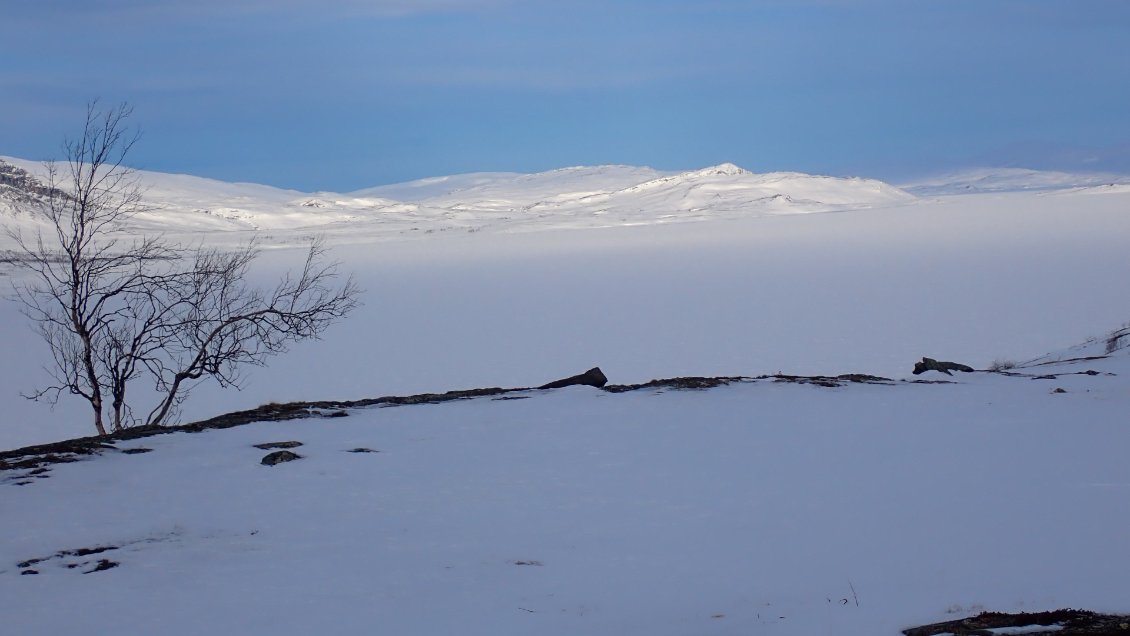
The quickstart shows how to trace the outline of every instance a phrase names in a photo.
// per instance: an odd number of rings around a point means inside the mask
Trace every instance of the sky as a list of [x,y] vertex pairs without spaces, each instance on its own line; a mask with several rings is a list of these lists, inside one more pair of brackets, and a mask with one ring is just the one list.
[[0,154],[35,160],[58,158],[62,140],[80,127],[87,102],[130,103],[143,136],[129,158],[135,167],[306,190],[346,191],[425,177],[479,171],[533,172],[577,165],[626,164],[682,171],[729,161],[758,172],[783,170],[895,180],[982,165],[1130,173],[1130,3],[1123,0],[216,0],[0,0]]

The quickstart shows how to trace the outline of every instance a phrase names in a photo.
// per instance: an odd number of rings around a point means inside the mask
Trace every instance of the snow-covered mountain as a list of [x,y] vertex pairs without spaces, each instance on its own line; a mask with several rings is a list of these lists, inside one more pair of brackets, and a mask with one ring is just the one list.
[[1125,185],[1130,184],[1130,176],[1104,173],[1073,173],[1015,168],[978,168],[933,176],[899,184],[901,189],[918,196],[930,196],[1003,192],[1038,192],[1107,186],[1115,184]]
[[[876,180],[811,176],[794,173],[753,174],[729,163],[701,170],[673,174],[632,166],[575,167],[534,174],[482,173],[434,178],[343,193],[322,192],[306,193],[253,184],[229,183],[199,177],[140,171],[138,175],[149,210],[138,215],[121,231],[175,234],[268,232],[276,242],[318,231],[334,240],[351,241],[447,231],[524,231],[554,228],[579,228],[653,224],[697,220],[834,211],[893,206],[914,200],[912,195]],[[22,209],[44,170],[39,164],[0,156],[0,169],[11,175],[0,194],[0,213]]]

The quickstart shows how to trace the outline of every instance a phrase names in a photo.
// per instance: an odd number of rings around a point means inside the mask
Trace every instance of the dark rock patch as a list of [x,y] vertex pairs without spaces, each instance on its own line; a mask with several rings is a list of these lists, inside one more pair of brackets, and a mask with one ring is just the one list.
[[850,374],[843,374],[835,377],[836,379],[854,383],[880,384],[893,383],[893,379],[873,375],[857,373]]
[[376,453],[380,452],[380,451],[364,447],[356,447],[345,452],[354,453]]
[[[23,570],[37,573],[32,567],[52,560],[85,557],[119,549],[117,546],[95,546],[97,547],[61,550],[47,557],[32,558],[16,563],[17,567]],[[73,569],[90,564],[88,560],[64,564],[66,568]],[[102,559],[99,564],[103,561],[114,564],[111,567],[117,567],[117,563]]]
[[342,404],[346,406],[397,406],[423,404],[437,404],[452,401],[499,395],[512,392],[529,390],[524,388],[505,389],[496,387],[489,388],[451,391],[438,394],[431,393],[400,397],[392,396],[367,400],[363,400]]
[[801,384],[807,384],[829,388],[834,388],[843,386],[843,384],[835,378],[826,376],[796,376],[779,374],[773,377],[774,382],[783,382]]
[[12,461],[5,461],[0,458],[0,470],[8,470],[33,469],[41,467],[46,464],[57,464],[73,462],[78,460],[76,456],[70,455],[49,453],[42,455],[35,455]]
[[153,449],[149,448],[138,447],[136,448],[123,449],[121,452],[128,455],[139,454],[143,454],[148,453],[153,451]]
[[785,382],[801,384],[807,384],[830,388],[842,387],[847,383],[870,384],[894,384],[893,380],[883,377],[857,373],[834,376],[799,376],[783,374],[778,374],[771,376],[764,376],[757,379],[771,379],[776,382]]
[[85,570],[83,574],[88,574],[108,570],[119,566],[120,563],[106,559],[100,559],[93,569]]
[[262,443],[253,445],[256,448],[264,450],[281,449],[286,449],[299,447],[304,444],[301,442],[292,440],[290,441],[286,441]]
[[726,385],[737,382],[747,381],[751,379],[739,376],[731,377],[707,377],[692,376],[662,379],[656,379],[645,383],[626,385],[604,385],[603,390],[612,393],[621,393],[638,390],[659,389],[688,390],[702,390]]
[[272,466],[282,463],[293,461],[303,457],[293,452],[282,450],[270,453],[262,458],[261,465]]
[[65,551],[59,555],[61,556],[86,556],[103,553],[108,551],[120,549],[115,546],[101,546],[103,547],[86,548],[82,548],[70,551]]
[[[1010,613],[986,612],[963,619],[932,624],[906,629],[901,632],[906,636],[936,636],[950,633],[954,636],[991,636],[994,630],[1005,628],[1034,628],[1028,634],[1053,634],[1057,636],[1124,636],[1130,632],[1130,615],[1112,615],[1072,609],[1060,609],[1055,611]],[[1040,630],[1034,626],[1045,626],[1048,630]]]

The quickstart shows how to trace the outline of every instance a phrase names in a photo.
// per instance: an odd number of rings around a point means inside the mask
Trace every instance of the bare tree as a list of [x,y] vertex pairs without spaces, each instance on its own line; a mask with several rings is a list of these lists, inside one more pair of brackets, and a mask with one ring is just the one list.
[[[122,228],[143,206],[137,176],[122,163],[138,137],[124,125],[132,112],[126,104],[103,112],[91,102],[81,137],[65,143],[66,165],[48,164],[45,200],[33,210],[46,223],[30,237],[9,226],[4,229],[17,246],[16,264],[31,274],[14,284],[14,294],[50,349],[52,384],[26,397],[56,402],[61,394],[75,394],[89,403],[99,435],[131,426],[168,424],[197,381],[213,378],[223,386],[238,386],[240,366],[263,364],[267,356],[285,351],[289,343],[315,337],[356,306],[359,289],[350,276],[341,276],[337,262],[326,262],[324,244],[312,242],[301,272],[286,275],[271,291],[254,288],[244,281],[258,251],[253,243],[233,252],[177,246],[160,237],[122,238]],[[133,410],[126,391],[137,378],[148,378],[156,392],[155,405],[142,412]]]

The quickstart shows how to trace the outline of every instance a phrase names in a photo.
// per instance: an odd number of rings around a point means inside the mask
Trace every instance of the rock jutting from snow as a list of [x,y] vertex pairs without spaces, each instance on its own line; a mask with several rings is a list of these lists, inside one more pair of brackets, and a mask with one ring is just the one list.
[[289,441],[271,442],[256,444],[253,445],[254,447],[262,450],[285,449],[295,448],[303,445],[303,443],[295,440],[291,440]]
[[261,463],[262,465],[271,466],[300,459],[303,457],[290,451],[283,450],[270,453],[262,458]]
[[974,372],[973,368],[963,364],[953,362],[941,361],[925,357],[922,360],[914,365],[913,374],[918,375],[928,371],[937,371],[948,375],[952,375],[951,371]]
[[551,382],[541,386],[537,389],[554,389],[577,385],[590,386],[598,388],[602,387],[608,382],[608,378],[604,374],[599,367],[594,367],[581,374]]

